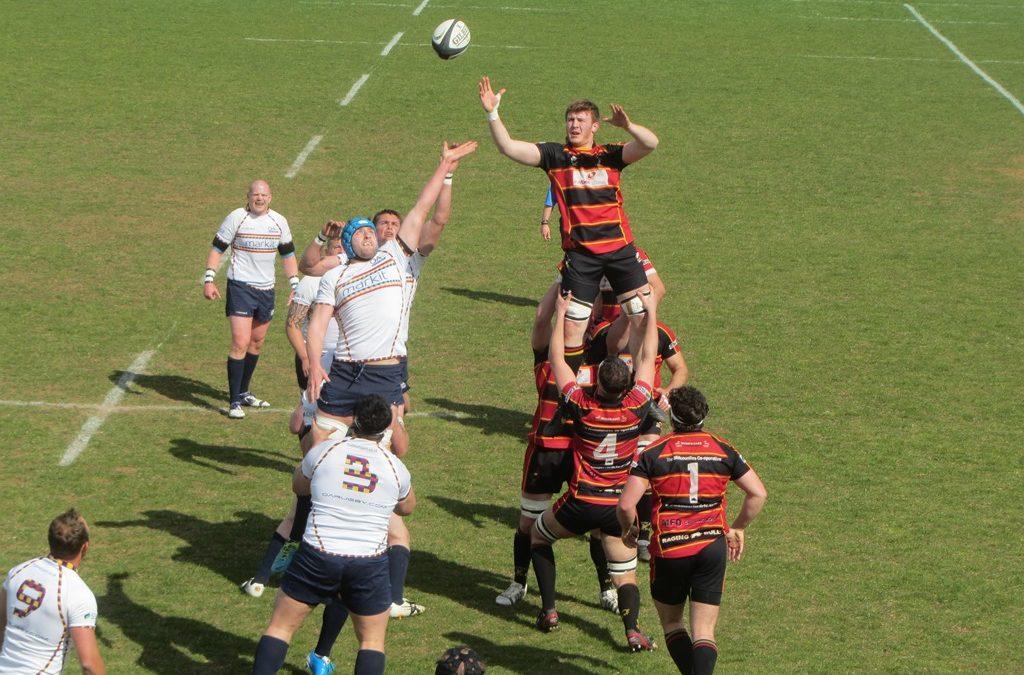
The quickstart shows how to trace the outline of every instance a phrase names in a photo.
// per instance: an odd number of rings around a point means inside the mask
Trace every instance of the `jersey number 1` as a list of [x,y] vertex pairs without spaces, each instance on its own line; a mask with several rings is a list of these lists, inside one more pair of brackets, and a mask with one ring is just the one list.
[[697,504],[699,501],[699,464],[696,462],[691,462],[686,465],[689,473],[689,504]]

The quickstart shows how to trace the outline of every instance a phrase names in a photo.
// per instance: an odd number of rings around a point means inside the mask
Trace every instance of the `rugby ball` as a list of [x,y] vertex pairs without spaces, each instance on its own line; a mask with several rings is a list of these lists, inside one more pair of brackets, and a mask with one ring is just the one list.
[[470,43],[470,31],[468,27],[463,21],[456,19],[450,19],[443,22],[434,30],[432,38],[432,47],[441,58],[446,60],[454,58],[462,54],[468,47]]

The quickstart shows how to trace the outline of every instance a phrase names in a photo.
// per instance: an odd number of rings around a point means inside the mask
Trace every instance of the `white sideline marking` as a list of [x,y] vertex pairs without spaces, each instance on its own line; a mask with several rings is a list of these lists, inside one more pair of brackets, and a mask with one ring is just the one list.
[[384,44],[379,42],[361,41],[330,40],[318,39],[304,39],[296,38],[292,39],[284,38],[272,38],[244,37],[245,41],[276,43],[305,43],[328,44],[353,45],[373,45]]
[[323,134],[317,134],[312,137],[297,157],[289,169],[284,176],[289,179],[294,178],[302,167],[310,155],[319,144],[323,138]]
[[464,9],[498,10],[505,11],[524,11],[547,12],[569,12],[574,11],[570,8],[559,8],[519,6],[496,6],[454,5],[434,5],[435,8]]
[[[850,21],[869,22],[916,23],[914,19],[880,18],[878,17],[857,17],[835,16],[815,15],[811,16],[803,15],[796,17],[801,19],[820,20]],[[1007,22],[985,21],[980,21],[942,20],[935,23],[950,24],[970,24],[993,25],[1007,25]]]
[[412,11],[412,16],[419,16],[424,9],[426,8],[430,1],[431,0],[424,0]]
[[959,59],[1005,98],[1024,116],[1024,105],[1020,101],[958,49],[956,45],[938,31],[910,4],[904,3],[906,9]]
[[300,0],[300,4],[325,5],[348,6],[364,6],[379,7],[402,8],[407,8],[413,6],[410,4],[390,3],[372,2],[349,2],[326,0]]
[[396,33],[383,49],[380,53],[381,57],[387,56],[391,51],[398,43],[403,35],[405,33],[401,31]]
[[91,439],[123,397],[128,387],[136,376],[142,373],[150,360],[156,354],[156,349],[141,352],[118,380],[113,388],[109,391],[95,414],[89,417],[83,425],[78,435],[67,448],[59,463],[60,466],[69,466],[85,450]]
[[365,73],[353,84],[348,92],[343,99],[339,100],[339,105],[343,107],[348,105],[355,97],[361,88],[370,77],[370,73]]

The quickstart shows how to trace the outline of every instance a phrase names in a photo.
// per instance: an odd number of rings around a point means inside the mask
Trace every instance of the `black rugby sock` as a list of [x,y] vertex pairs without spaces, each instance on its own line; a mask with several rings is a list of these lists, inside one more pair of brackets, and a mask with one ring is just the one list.
[[693,642],[693,647],[692,651],[693,657],[693,671],[694,675],[710,675],[713,673],[718,655],[716,643],[712,640],[700,639]]
[[252,376],[259,360],[259,354],[246,353],[246,354],[243,360],[244,364],[243,374],[240,384],[240,393],[248,393]]
[[275,530],[268,545],[263,558],[254,579],[255,582],[265,585],[269,583],[272,564],[285,543],[285,539]]
[[640,593],[637,584],[624,584],[618,588],[618,597],[619,613],[626,631],[638,629],[638,618],[640,603]]
[[329,657],[332,649],[349,615],[348,611],[339,599],[335,599],[325,605],[322,620],[321,630],[314,650],[317,655],[324,657]]
[[589,546],[590,554],[600,586],[602,592],[614,587],[608,568],[607,559],[602,545],[600,539],[589,537]]
[[673,660],[680,672],[686,675],[691,675],[693,671],[692,656],[692,642],[689,635],[685,629],[679,629],[665,634],[665,639],[667,648]]
[[409,548],[401,545],[393,545],[388,548],[389,564],[389,570],[392,602],[395,604],[402,604],[403,600],[404,589],[411,553]]
[[516,530],[514,538],[513,550],[514,570],[514,581],[522,585],[526,586],[531,557],[530,533],[525,534]]
[[283,667],[289,646],[287,642],[264,634],[258,643],[252,671],[253,675],[272,675],[276,673]]
[[544,610],[551,610],[555,608],[555,596],[556,568],[552,545],[546,544],[533,547],[531,551],[531,559],[542,599],[542,606]]
[[384,652],[364,649],[360,649],[357,654],[354,671],[354,675],[382,675],[385,671],[385,662],[386,660]]
[[289,536],[289,541],[300,542],[305,531],[308,519],[311,509],[311,495],[296,496],[296,508],[292,527]]
[[234,359],[229,356],[227,360],[227,371],[229,390],[229,402],[233,404],[238,402],[244,370],[244,359]]

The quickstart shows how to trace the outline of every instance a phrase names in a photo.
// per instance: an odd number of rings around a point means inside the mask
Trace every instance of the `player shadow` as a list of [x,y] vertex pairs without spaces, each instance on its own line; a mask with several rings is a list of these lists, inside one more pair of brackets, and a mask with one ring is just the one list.
[[[488,668],[500,667],[515,673],[521,673],[529,675],[540,672],[555,672],[566,675],[592,675],[608,672],[614,668],[610,663],[595,657],[579,653],[574,649],[565,650],[541,648],[523,643],[505,644],[498,644],[477,635],[452,631],[443,635],[450,645],[464,644],[475,650],[480,656]],[[557,639],[557,634],[551,637],[553,644]]]
[[452,294],[483,302],[500,303],[520,307],[528,307],[532,308],[538,306],[538,300],[524,297],[474,289],[443,287],[444,290]]
[[[125,592],[124,581],[131,575],[123,573],[108,576],[106,595],[96,600],[101,610],[101,620],[111,622],[121,630],[125,637],[141,647],[142,652],[136,662],[140,669],[158,674],[177,675],[188,673],[235,673],[250,672],[257,644],[256,640],[239,636],[193,618],[162,615],[132,600]],[[306,672],[292,666],[285,666],[284,671],[292,673]],[[223,605],[216,603],[207,607],[212,610]]]
[[[410,565],[406,585],[422,592],[442,596],[467,608],[506,620],[523,630],[535,630],[534,619],[541,608],[535,602],[537,596],[529,597],[510,609],[495,608],[494,597],[508,586],[510,577],[467,566],[453,560],[444,560],[430,552],[414,549],[411,553]],[[620,647],[608,626],[600,625],[577,615],[560,615],[560,621],[606,642],[614,648]],[[557,600],[578,601],[558,593]]]
[[[125,390],[128,394],[140,395],[140,392],[132,390],[132,385],[151,390],[167,398],[221,413],[221,407],[212,403],[208,399],[216,401],[227,401],[228,393],[203,382],[192,378],[176,375],[157,375],[133,374],[132,384]],[[121,378],[126,375],[126,371],[117,370],[112,372],[109,378],[114,384],[118,384]]]
[[214,470],[223,474],[236,475],[236,472],[223,466],[228,465],[274,470],[292,474],[299,460],[297,452],[295,458],[283,453],[267,450],[234,446],[206,445],[185,438],[171,439],[170,454],[183,461]]
[[453,412],[461,414],[451,418],[454,422],[481,430],[487,435],[496,434],[503,434],[517,438],[526,438],[532,418],[530,414],[483,404],[461,403],[445,398],[437,398],[429,397],[424,399],[424,403]]
[[451,515],[466,521],[477,528],[484,527],[483,519],[488,519],[513,529],[518,525],[519,512],[516,508],[471,502],[465,502],[449,498],[437,496],[429,496],[428,498]]
[[246,511],[235,512],[233,521],[210,522],[191,515],[169,510],[150,510],[142,513],[144,518],[134,520],[97,522],[98,526],[115,528],[142,527],[167,533],[187,542],[172,555],[173,561],[189,563],[208,569],[230,582],[232,587],[253,574],[264,551],[268,540],[280,521],[262,514]]

